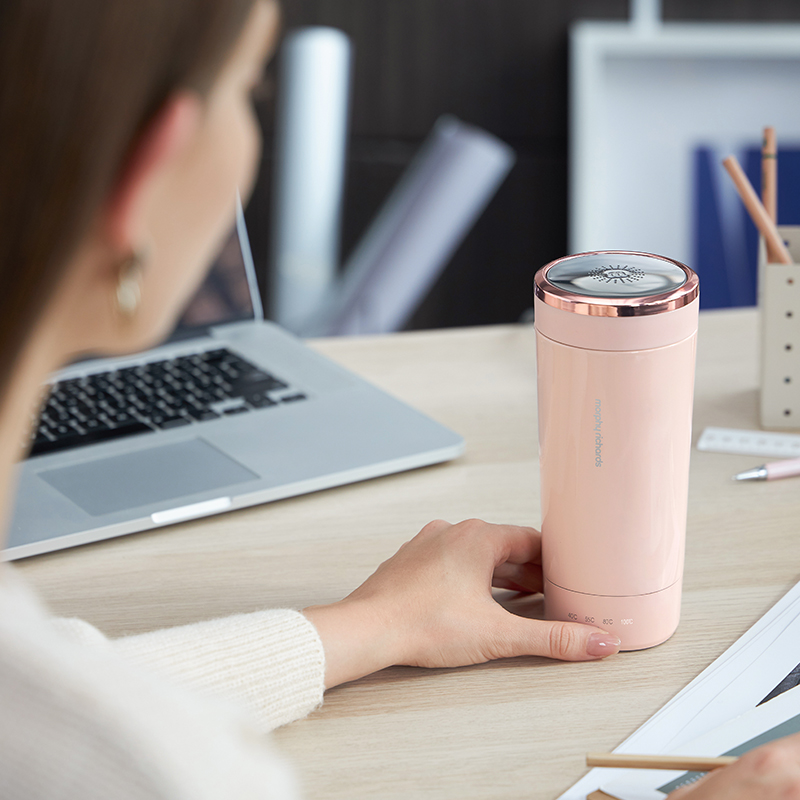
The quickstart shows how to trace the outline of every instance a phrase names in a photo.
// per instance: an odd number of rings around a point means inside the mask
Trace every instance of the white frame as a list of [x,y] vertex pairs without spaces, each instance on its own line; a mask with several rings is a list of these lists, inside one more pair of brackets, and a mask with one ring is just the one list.
[[[779,146],[800,140],[800,24],[753,24],[655,23],[650,25],[603,22],[578,22],[571,31],[570,120],[570,252],[615,248],[656,252],[685,261],[691,260],[691,172],[687,142],[706,142],[733,151],[759,141],[764,124],[776,126]],[[733,191],[721,178],[721,192]],[[643,86],[646,75],[658,80]]]

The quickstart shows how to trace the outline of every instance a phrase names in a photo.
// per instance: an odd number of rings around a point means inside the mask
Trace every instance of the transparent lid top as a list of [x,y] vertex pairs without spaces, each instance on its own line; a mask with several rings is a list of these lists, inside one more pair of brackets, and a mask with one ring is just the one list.
[[696,274],[683,264],[668,258],[644,253],[619,251],[603,251],[568,256],[550,263],[536,273],[534,290],[537,298],[550,305],[583,314],[608,316],[630,316],[659,313],[686,305],[698,296],[698,283]]

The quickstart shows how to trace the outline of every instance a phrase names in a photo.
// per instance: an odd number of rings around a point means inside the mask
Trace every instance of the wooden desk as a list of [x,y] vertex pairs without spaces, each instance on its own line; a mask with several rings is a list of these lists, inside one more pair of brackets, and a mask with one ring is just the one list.
[[[565,664],[530,657],[447,671],[394,668],[329,692],[322,710],[276,733],[282,748],[298,763],[309,798],[553,798],[583,775],[585,752],[611,750],[751,626],[798,578],[797,537],[800,517],[800,481],[735,484],[730,475],[760,462],[759,458],[693,452],[683,618],[677,634],[662,646],[597,663]],[[465,435],[468,452],[456,462],[19,562],[18,567],[60,614],[84,617],[112,636],[268,606],[303,606],[331,601],[346,594],[431,518],[455,520],[470,517],[537,525],[540,521],[536,438],[534,336],[530,326],[505,326],[312,343],[316,348]],[[748,310],[705,313],[701,316],[695,413],[695,440],[705,425],[757,428],[756,313]],[[539,601],[528,601],[536,614]]]

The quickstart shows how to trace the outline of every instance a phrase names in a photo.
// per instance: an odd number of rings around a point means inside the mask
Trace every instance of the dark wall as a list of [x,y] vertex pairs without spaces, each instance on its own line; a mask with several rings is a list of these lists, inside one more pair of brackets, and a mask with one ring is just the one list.
[[[569,24],[578,19],[626,19],[628,0],[282,0],[284,29],[305,25],[330,25],[346,31],[353,43],[355,57],[350,141],[341,256],[346,257],[439,115],[449,113],[492,132],[513,146],[518,156],[515,167],[410,322],[411,329],[515,321],[530,304],[530,277],[539,266],[567,252],[567,57]],[[800,4],[795,0],[664,0],[663,11],[666,20],[799,20]],[[265,151],[258,182],[247,211],[255,259],[266,303],[272,116],[271,101],[258,108],[265,133]]]

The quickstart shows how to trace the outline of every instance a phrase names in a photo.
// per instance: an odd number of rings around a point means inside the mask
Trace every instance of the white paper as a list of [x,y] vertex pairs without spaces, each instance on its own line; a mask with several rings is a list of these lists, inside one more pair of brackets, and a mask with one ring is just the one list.
[[[738,756],[768,741],[800,731],[800,689],[793,687],[771,700],[748,711],[672,752],[676,755],[709,757],[724,755]],[[701,774],[695,772],[656,770],[627,770],[625,777],[602,784],[601,789],[619,800],[663,800],[667,794],[680,786],[694,782]]]
[[[800,661],[800,584],[797,584],[736,642],[618,747],[616,753],[664,754],[712,730],[723,722],[732,719],[757,705]],[[559,800],[585,800],[587,794],[626,775],[628,770],[621,769],[595,768],[560,796]],[[736,689],[728,691],[735,684]]]

